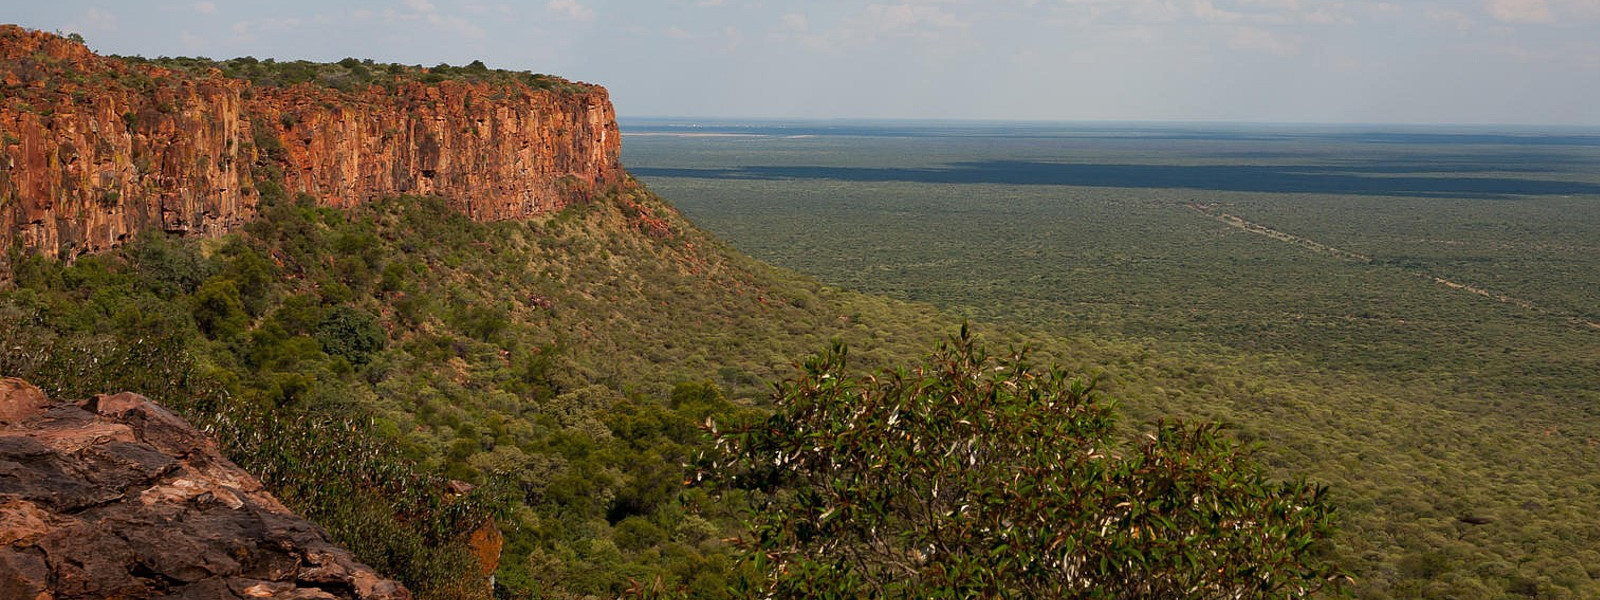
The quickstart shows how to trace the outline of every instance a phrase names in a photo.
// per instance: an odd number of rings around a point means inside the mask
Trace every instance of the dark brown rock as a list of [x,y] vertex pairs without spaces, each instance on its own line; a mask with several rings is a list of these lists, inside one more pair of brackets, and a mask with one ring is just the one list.
[[52,597],[48,588],[50,572],[40,552],[33,550],[20,550],[7,546],[0,546],[0,598],[24,600],[46,600]]
[[0,413],[25,417],[0,423],[0,598],[68,600],[94,598],[320,598],[403,600],[411,596],[400,584],[382,578],[333,543],[322,529],[292,514],[262,488],[260,482],[221,456],[213,443],[173,413],[134,393],[103,396],[81,403],[51,402],[30,386],[13,379],[0,379]]

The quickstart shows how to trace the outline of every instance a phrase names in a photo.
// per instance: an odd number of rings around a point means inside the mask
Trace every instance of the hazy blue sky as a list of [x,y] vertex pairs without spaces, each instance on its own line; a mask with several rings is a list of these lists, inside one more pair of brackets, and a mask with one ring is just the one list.
[[426,65],[483,60],[491,66],[551,73],[608,86],[621,116],[916,117],[1076,120],[1197,120],[1319,122],[1600,124],[1600,0],[950,0],[781,2],[754,0],[353,0],[204,1],[10,0],[1,18],[39,29],[82,33],[94,49],[105,53],[334,60],[347,56]]

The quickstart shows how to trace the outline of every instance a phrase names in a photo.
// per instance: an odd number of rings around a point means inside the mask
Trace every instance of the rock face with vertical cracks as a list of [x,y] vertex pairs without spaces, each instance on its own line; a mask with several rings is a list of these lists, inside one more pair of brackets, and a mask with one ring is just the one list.
[[259,481],[220,455],[216,447],[181,418],[139,395],[124,393],[78,402],[53,401],[20,379],[0,378],[0,598],[24,600],[65,600],[99,598],[249,599],[254,598],[410,600],[410,593],[398,583],[382,578],[331,541],[323,529],[292,514],[263,489]]
[[[74,40],[9,25],[0,26],[0,251],[18,243],[26,250],[64,259],[113,247],[140,230],[157,227],[172,233],[206,236],[223,234],[253,217],[260,198],[255,184],[273,169],[281,169],[283,185],[290,194],[307,193],[324,204],[346,207],[382,197],[408,194],[441,196],[460,211],[478,220],[515,219],[558,210],[620,179],[620,137],[607,91],[598,86],[567,83],[544,89],[518,82],[385,80],[364,88],[342,91],[307,83],[286,87],[263,87],[213,71],[198,75],[96,55]],[[0,252],[0,279],[9,271]]]

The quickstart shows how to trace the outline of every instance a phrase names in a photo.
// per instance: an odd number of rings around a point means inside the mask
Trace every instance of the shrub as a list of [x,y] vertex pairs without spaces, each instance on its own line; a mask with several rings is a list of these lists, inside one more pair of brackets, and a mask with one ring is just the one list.
[[228,339],[243,333],[250,324],[236,284],[233,280],[224,278],[210,279],[196,291],[192,300],[193,317],[203,332],[213,339]]
[[1313,544],[1333,534],[1332,514],[1322,488],[1301,482],[1273,483],[1216,426],[1163,423],[1131,449],[1115,440],[1115,408],[1086,384],[1055,369],[1035,370],[1021,354],[992,359],[963,331],[915,370],[852,378],[846,374],[843,345],[806,361],[802,375],[777,387],[775,414],[760,422],[716,431],[714,454],[700,459],[696,477],[755,492],[745,553],[765,574],[764,595],[772,597],[941,597],[1178,598],[1303,597],[1341,575],[1317,556]]
[[369,362],[371,355],[381,350],[387,340],[385,333],[372,316],[364,311],[346,306],[335,306],[317,326],[314,337],[328,355],[344,358],[353,365],[360,366]]

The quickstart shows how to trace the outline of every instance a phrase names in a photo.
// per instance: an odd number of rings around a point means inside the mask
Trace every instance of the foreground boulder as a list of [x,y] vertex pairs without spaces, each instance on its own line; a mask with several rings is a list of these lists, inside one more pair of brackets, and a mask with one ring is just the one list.
[[82,598],[273,599],[321,599],[404,600],[412,597],[399,583],[382,578],[334,543],[323,529],[294,515],[261,487],[261,482],[221,456],[214,444],[180,417],[141,396],[126,392],[75,403],[50,400],[38,389],[18,379],[0,378],[0,599],[65,600]]

